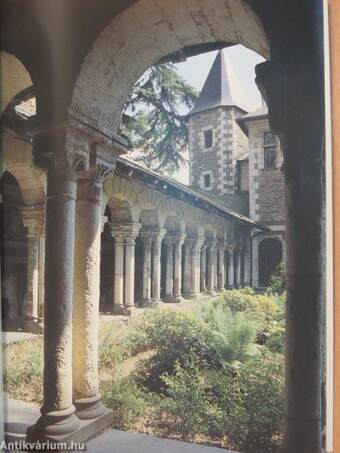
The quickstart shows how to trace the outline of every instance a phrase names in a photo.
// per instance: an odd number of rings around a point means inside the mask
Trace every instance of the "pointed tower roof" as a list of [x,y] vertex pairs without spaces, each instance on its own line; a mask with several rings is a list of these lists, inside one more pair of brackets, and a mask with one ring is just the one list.
[[197,101],[191,113],[192,114],[223,106],[235,106],[246,112],[248,111],[247,104],[241,85],[235,73],[226,49],[222,49],[218,53],[210,71]]

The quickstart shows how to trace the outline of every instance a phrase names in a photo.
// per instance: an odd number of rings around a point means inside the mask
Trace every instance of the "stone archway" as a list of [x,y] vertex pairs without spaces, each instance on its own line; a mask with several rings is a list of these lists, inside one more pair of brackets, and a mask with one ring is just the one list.
[[270,285],[271,278],[275,272],[282,259],[282,246],[281,242],[277,239],[271,238],[266,238],[261,241],[259,245],[258,255],[259,263],[259,287],[266,287]]
[[2,198],[1,203],[1,274],[2,272],[1,281],[2,285],[1,292],[2,298],[1,303],[3,327],[5,329],[19,323],[24,313],[24,303],[27,290],[27,235],[23,223],[21,209],[23,202],[22,192],[16,179],[10,172],[6,171],[1,177],[0,186]]
[[201,45],[222,44],[226,45],[241,44],[253,50],[266,58],[270,56],[269,43],[262,25],[256,14],[247,2],[243,0],[237,1],[204,0],[194,5],[178,0],[169,1],[142,0],[135,3],[115,17],[107,27],[101,32],[84,61],[75,85],[70,111],[75,116],[109,133],[116,133],[120,125],[121,111],[136,80],[150,67],[156,64],[167,56],[175,54],[183,49]]

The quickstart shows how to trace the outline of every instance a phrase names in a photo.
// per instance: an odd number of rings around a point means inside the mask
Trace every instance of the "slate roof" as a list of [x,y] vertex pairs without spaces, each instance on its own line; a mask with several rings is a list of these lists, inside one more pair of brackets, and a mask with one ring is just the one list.
[[244,132],[248,135],[248,128],[247,124],[249,121],[256,120],[264,119],[268,118],[268,109],[266,105],[264,104],[259,108],[254,111],[253,111],[238,118],[236,120]]
[[217,55],[198,99],[191,113],[192,114],[223,106],[235,106],[246,112],[248,111],[247,103],[240,83],[235,73],[226,49],[226,48],[219,51]]
[[143,167],[135,162],[119,157],[117,160],[117,167],[116,172],[121,173],[127,178],[140,180],[145,184],[159,191],[178,199],[191,203],[197,207],[207,210],[211,210],[219,215],[231,218],[251,227],[264,231],[269,229],[260,223],[233,209],[221,203],[221,200],[215,200],[210,193],[208,197],[203,191],[198,192],[187,186],[173,179],[157,173],[149,169]]

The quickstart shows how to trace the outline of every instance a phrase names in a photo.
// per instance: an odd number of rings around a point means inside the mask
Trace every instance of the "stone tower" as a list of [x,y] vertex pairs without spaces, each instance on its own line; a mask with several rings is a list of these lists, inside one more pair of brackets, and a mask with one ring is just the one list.
[[245,97],[241,86],[234,72],[226,48],[219,51],[198,99],[190,115],[189,126],[190,172],[190,184],[194,189],[211,193],[212,195],[223,196],[229,195],[233,196],[238,189],[237,162],[243,159],[248,153],[248,139],[236,120],[247,112]]

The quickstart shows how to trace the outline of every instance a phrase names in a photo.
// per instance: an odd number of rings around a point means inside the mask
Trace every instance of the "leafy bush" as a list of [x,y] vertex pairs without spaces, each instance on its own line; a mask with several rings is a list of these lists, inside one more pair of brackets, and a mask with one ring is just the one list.
[[183,366],[190,366],[206,359],[207,353],[206,332],[205,327],[201,320],[191,313],[181,312],[168,309],[147,311],[135,324],[128,338],[128,342],[131,354],[135,354],[146,351],[153,351],[153,355],[139,364],[135,374],[137,380],[151,391],[160,392],[164,387],[164,383],[160,377],[164,374],[174,374],[175,364],[178,363]]
[[185,369],[176,364],[175,372],[172,376],[166,375],[162,377],[167,389],[165,395],[156,395],[153,399],[154,408],[153,425],[159,434],[169,436],[178,436],[186,440],[194,440],[195,436],[209,436],[230,448],[252,453],[275,452],[279,448],[281,441],[281,427],[283,415],[283,361],[277,354],[262,352],[261,356],[249,359],[233,372],[210,369],[206,370],[195,368]]
[[157,432],[172,436],[176,435],[185,440],[194,440],[196,434],[200,434],[206,432],[209,416],[209,405],[205,393],[205,381],[199,373],[199,369],[195,367],[184,369],[177,362],[173,375],[163,374],[162,379],[166,388],[166,395],[158,395],[153,397],[154,408],[153,425]]
[[26,341],[5,346],[3,351],[4,361],[4,387],[6,392],[13,398],[41,404],[42,400],[43,362],[43,349],[42,340],[37,339],[33,341]]
[[112,368],[120,362],[128,354],[125,347],[126,333],[126,328],[124,325],[120,326],[116,324],[109,322],[100,322],[99,339],[99,369],[108,368]]
[[257,326],[257,343],[263,345],[267,345],[272,351],[283,352],[284,348],[285,326],[285,292],[280,295],[276,294],[255,294],[251,288],[246,289],[227,291],[219,298],[212,302],[212,305],[216,311],[221,304],[224,309],[230,308],[233,313],[243,312],[247,320],[252,320]]
[[207,336],[206,338],[208,351],[207,354],[215,363],[220,364],[223,368],[244,360],[249,356],[257,353],[255,345],[256,331],[256,325],[253,321],[246,318],[245,313],[241,312],[233,313],[229,307],[223,307],[220,303],[214,306],[208,304],[203,307],[201,312],[201,316],[206,325]]
[[286,285],[286,274],[285,263],[281,262],[278,266],[274,274],[272,275],[269,288],[268,287],[267,293],[272,294],[281,294],[285,291]]
[[114,418],[113,423],[114,427],[118,429],[132,429],[137,423],[141,419],[145,418],[146,410],[147,406],[146,397],[142,389],[137,386],[130,378],[124,378],[116,375],[111,383],[106,383],[101,389],[102,400],[107,407],[112,409]]
[[[235,394],[239,393],[241,395],[240,406],[235,412],[229,414],[229,419],[233,428],[229,433],[229,438],[234,445],[245,452],[260,453],[277,451],[281,442],[281,431],[283,416],[283,357],[272,353],[264,352],[262,356],[262,360],[257,359],[251,359],[244,364],[240,370],[239,377],[235,380],[237,388]],[[225,420],[228,424],[228,413]]]

